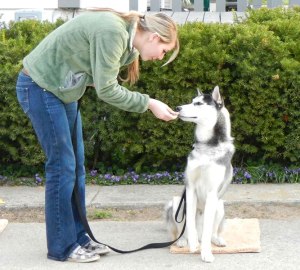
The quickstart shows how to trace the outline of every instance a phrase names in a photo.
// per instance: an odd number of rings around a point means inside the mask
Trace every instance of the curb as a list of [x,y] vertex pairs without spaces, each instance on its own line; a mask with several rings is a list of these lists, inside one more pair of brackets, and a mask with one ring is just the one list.
[[6,219],[0,219],[0,233],[4,231],[4,230],[8,224],[8,220]]
[[[110,208],[117,209],[133,209],[156,208],[162,208],[162,209],[166,206],[167,202],[161,202],[151,203],[147,202],[123,203],[119,202],[103,203],[99,203],[90,203],[86,205],[86,208],[106,209]],[[298,200],[254,200],[248,201],[242,200],[228,201],[224,200],[225,207],[245,205],[257,206],[257,207],[265,205],[266,206],[284,206],[291,207],[296,206],[294,207],[300,206],[300,199]],[[10,206],[6,205],[0,205],[0,210],[2,209],[8,211],[13,210],[11,211],[18,210],[40,210],[44,209],[44,204],[40,204],[32,205],[22,204],[24,205],[14,205]]]

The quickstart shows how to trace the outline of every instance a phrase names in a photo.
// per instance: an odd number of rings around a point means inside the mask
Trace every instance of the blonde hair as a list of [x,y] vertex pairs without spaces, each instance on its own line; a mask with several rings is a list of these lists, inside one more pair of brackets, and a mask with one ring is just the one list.
[[[175,41],[175,46],[172,54],[168,60],[163,66],[164,66],[170,63],[175,59],[179,52],[180,47],[177,32],[177,26],[173,19],[164,13],[160,13],[142,14],[135,11],[130,11],[126,13],[116,11],[112,9],[105,8],[103,9],[89,9],[95,11],[107,11],[112,12],[116,14],[122,18],[127,22],[136,21],[138,30],[144,31],[148,31],[153,33],[157,33],[160,37],[163,43],[169,44]],[[127,78],[123,79],[121,78],[122,81],[128,82],[132,85],[138,80],[139,76],[139,59],[135,59],[132,63],[128,65],[127,70]]]

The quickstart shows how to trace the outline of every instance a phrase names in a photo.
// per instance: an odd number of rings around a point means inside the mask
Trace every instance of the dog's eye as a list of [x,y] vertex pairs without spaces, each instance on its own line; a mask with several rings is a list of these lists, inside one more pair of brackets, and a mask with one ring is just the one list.
[[199,106],[203,104],[204,103],[199,102],[196,102],[195,101],[194,106]]

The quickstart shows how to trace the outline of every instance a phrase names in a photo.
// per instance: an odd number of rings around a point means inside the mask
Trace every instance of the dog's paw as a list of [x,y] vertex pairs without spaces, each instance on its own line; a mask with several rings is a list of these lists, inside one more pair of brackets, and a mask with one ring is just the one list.
[[214,257],[211,251],[207,251],[203,250],[202,249],[201,254],[202,261],[209,263],[212,263],[214,261]]
[[216,236],[212,236],[211,242],[217,246],[220,247],[225,247],[226,245],[226,241],[221,237]]
[[187,244],[187,239],[185,238],[181,238],[177,241],[176,245],[179,247],[183,247],[187,246],[188,242]]
[[198,241],[191,241],[193,242],[189,243],[189,251],[192,253],[197,252],[199,249],[200,245]]

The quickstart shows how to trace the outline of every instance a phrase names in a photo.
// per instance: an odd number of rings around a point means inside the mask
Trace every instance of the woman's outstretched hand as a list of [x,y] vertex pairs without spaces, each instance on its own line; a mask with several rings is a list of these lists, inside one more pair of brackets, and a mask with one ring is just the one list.
[[166,121],[175,120],[178,116],[179,113],[174,111],[166,104],[158,100],[150,98],[149,102],[149,106],[148,109],[150,109],[153,114],[159,119]]

